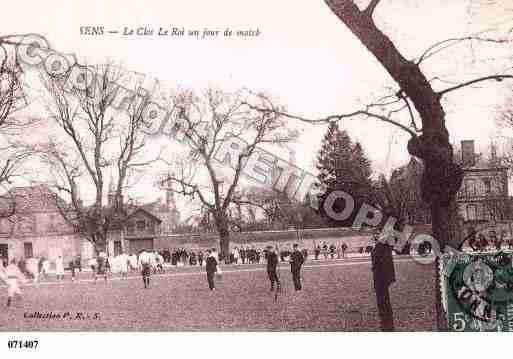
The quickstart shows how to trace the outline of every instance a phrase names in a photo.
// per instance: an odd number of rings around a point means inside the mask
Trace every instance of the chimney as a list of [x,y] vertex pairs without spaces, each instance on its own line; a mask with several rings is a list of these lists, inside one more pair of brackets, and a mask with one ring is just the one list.
[[476,159],[475,151],[475,147],[474,140],[462,140],[461,143],[462,163],[463,167],[471,167],[475,166],[475,157]]
[[490,162],[492,166],[498,166],[499,164],[499,160],[497,156],[497,149],[496,145],[492,142],[490,146]]

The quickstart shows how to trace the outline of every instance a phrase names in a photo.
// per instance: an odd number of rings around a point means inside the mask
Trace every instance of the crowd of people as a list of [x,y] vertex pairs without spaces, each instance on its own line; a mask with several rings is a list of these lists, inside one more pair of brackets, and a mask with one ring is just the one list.
[[497,231],[493,230],[486,232],[477,233],[471,229],[467,242],[472,251],[477,252],[492,250],[500,250],[504,248],[513,249],[513,239],[509,238],[506,238],[506,233],[497,234]]
[[336,245],[332,243],[330,244],[323,242],[322,245],[317,245],[314,249],[314,256],[317,261],[321,256],[325,259],[331,258],[332,259],[336,259],[334,258],[340,259],[345,258],[348,248],[347,244],[342,242]]
[[[91,269],[95,283],[100,276],[107,282],[108,272],[117,267],[121,274],[121,278],[126,278],[129,271],[140,271],[145,290],[151,287],[151,275],[163,270],[164,258],[158,251],[142,250],[138,255],[122,253],[115,257],[109,258],[105,252],[99,253],[96,257],[89,260],[88,264]],[[39,268],[39,261],[18,261],[12,258],[8,264],[4,267],[4,261],[0,261],[0,281],[6,282],[8,296],[7,307],[11,306],[12,300],[17,297],[21,299],[21,285],[26,284],[28,275],[36,281]],[[221,276],[220,260],[215,248],[205,250],[205,268],[209,290],[215,291],[215,278]],[[267,246],[262,252],[267,264],[267,271],[271,286],[271,291],[280,289],[281,283],[277,273],[278,257],[275,247]],[[305,259],[295,243],[289,257],[292,277],[296,291],[302,290],[300,272]],[[62,256],[56,258],[56,276],[58,280],[63,278],[64,266]],[[74,257],[69,264],[72,275],[73,281],[77,270],[82,270],[80,262]]]
[[[64,280],[65,268],[71,275],[71,280],[75,280],[77,273],[87,270],[91,272],[94,279],[101,277],[105,278],[108,273],[120,273],[124,275],[127,273],[141,270],[140,253],[122,253],[116,256],[110,256],[105,252],[99,252],[95,257],[84,259],[79,255],[73,257],[66,263],[61,254],[53,260],[42,257],[17,260],[17,265],[22,273],[37,281],[48,278],[50,273],[54,273],[56,280]],[[148,251],[150,255],[150,265],[153,273],[164,272],[164,266],[205,266],[208,253],[212,249],[197,249],[174,248]],[[254,246],[236,246],[231,249],[228,257],[223,258],[217,255],[217,260],[226,264],[265,264],[268,247],[262,248]],[[315,259],[346,258],[347,246],[344,242],[337,245],[324,243],[313,249]],[[293,251],[288,245],[281,248],[274,248],[280,262],[288,261]],[[301,253],[305,261],[309,258],[309,252],[307,248],[301,248]],[[5,268],[8,264],[5,259],[0,258],[0,262]]]

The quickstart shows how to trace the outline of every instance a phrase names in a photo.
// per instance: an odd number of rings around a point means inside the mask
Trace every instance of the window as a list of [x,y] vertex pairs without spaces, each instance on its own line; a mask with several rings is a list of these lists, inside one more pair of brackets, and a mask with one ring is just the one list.
[[476,205],[472,204],[468,204],[466,208],[467,220],[476,220],[477,218],[477,212]]
[[9,220],[6,218],[0,220],[0,234],[1,234],[5,235],[10,233],[10,227]]
[[55,232],[56,230],[56,216],[52,214],[53,215],[49,215],[48,220],[47,231],[50,232]]
[[148,225],[148,229],[149,233],[155,233],[155,224],[153,222],[149,222]]
[[490,194],[491,192],[491,180],[488,178],[487,178],[483,179],[483,180],[485,192],[485,194]]
[[133,234],[135,229],[135,226],[133,222],[128,222],[127,225],[127,234]]
[[24,243],[24,255],[25,259],[34,257],[33,256],[33,249],[32,244],[31,242],[28,242]]
[[121,254],[122,252],[122,245],[121,241],[114,241],[114,256],[117,256]]
[[475,180],[474,180],[471,179],[466,181],[466,194],[470,196],[474,196],[477,194],[476,191]]
[[138,231],[144,231],[146,228],[146,222],[143,220],[138,220],[136,223],[136,227]]

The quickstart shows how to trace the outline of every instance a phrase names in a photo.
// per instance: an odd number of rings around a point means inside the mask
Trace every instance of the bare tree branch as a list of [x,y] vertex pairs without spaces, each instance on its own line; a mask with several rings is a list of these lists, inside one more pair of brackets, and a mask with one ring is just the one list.
[[472,80],[462,83],[459,84],[437,92],[440,97],[450,92],[469,86],[477,83],[486,81],[493,80],[500,82],[504,80],[505,79],[513,79],[513,75],[491,75],[493,76],[488,76]]

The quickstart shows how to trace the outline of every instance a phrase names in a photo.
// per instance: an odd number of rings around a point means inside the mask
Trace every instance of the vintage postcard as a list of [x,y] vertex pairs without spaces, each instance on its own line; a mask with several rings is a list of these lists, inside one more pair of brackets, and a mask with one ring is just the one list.
[[116,333],[221,333],[262,332],[271,337],[300,332],[422,332],[513,331],[513,202],[510,194],[513,152],[513,4],[507,0],[468,0],[184,1],[81,1],[47,0],[43,2],[18,0],[2,6],[0,33],[0,331],[6,352],[37,352],[44,342],[39,335],[47,332]]

